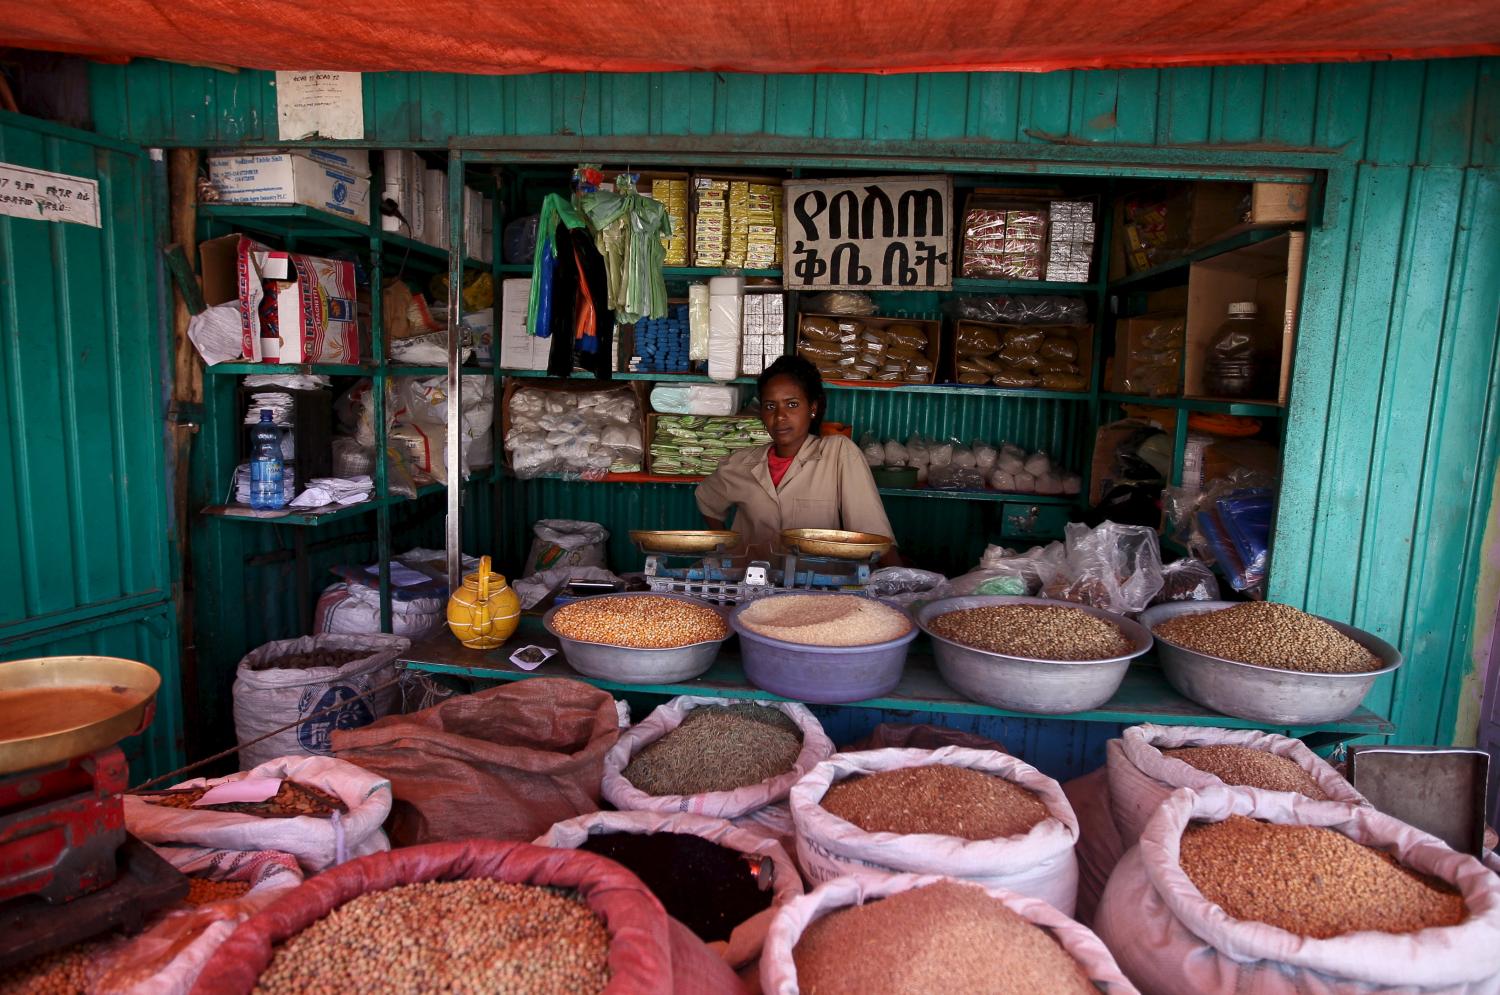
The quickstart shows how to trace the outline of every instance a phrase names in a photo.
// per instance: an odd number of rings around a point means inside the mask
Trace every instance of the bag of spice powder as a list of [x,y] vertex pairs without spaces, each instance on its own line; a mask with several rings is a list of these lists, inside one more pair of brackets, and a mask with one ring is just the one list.
[[[817,719],[806,706],[790,702],[728,699],[710,697],[680,696],[653,710],[647,718],[624,733],[605,758],[602,790],[605,798],[619,809],[664,812],[688,812],[736,821],[737,825],[756,827],[775,836],[790,836],[790,818],[781,804],[799,778],[834,753],[834,746]],[[736,789],[688,794],[650,794],[635,785],[623,774],[637,755],[678,728],[694,709],[733,706],[775,709],[790,719],[802,736],[802,747],[791,768],[783,773]],[[704,744],[704,766],[721,765],[728,759],[720,754],[724,743],[711,741]]]
[[[1074,912],[1079,870],[1074,852],[1079,833],[1077,818],[1057,782],[1015,757],[990,751],[947,747],[936,750],[888,749],[836,755],[816,767],[791,790],[790,802],[796,829],[797,858],[808,880],[821,882],[845,875],[885,876],[898,873],[942,874],[1043,899],[1069,916]],[[999,777],[1031,792],[1045,805],[1046,815],[1022,835],[974,840],[933,833],[868,832],[822,808],[822,799],[836,783],[847,778],[928,765],[952,765]],[[971,802],[955,796],[950,805],[963,807]]]
[[[814,921],[840,909],[863,904],[914,889],[954,879],[938,875],[899,874],[880,879],[857,877],[839,877],[788,903],[777,914],[768,933],[761,962],[761,990],[767,995],[801,995],[793,953],[804,932]],[[1111,953],[1097,936],[1044,901],[997,887],[985,886],[986,893],[1026,920],[1047,932],[1079,966],[1102,995],[1140,995],[1117,966]],[[881,937],[870,937],[870,943],[883,942]],[[849,957],[858,957],[858,951],[850,950]]]
[[[1436,838],[1369,807],[1314,802],[1291,793],[1217,787],[1200,790],[1178,789],[1159,808],[1109,880],[1093,926],[1126,973],[1146,995],[1174,995],[1183,991],[1216,995],[1360,995],[1419,991],[1436,995],[1493,995],[1500,992],[1500,881],[1472,857],[1454,851]],[[1457,889],[1468,916],[1456,925],[1429,927],[1402,934],[1365,929],[1321,939],[1298,934],[1267,923],[1234,918],[1204,896],[1182,868],[1181,845],[1184,831],[1194,821],[1217,823],[1235,815],[1277,824],[1325,827],[1390,855],[1408,868]],[[1238,852],[1216,873],[1242,875],[1256,873]],[[1328,881],[1328,890],[1337,892],[1338,881]]]
[[1257,750],[1290,760],[1305,770],[1330,801],[1367,806],[1367,800],[1327,762],[1319,757],[1297,739],[1251,730],[1145,724],[1124,729],[1121,737],[1106,743],[1109,799],[1113,816],[1125,848],[1135,845],[1144,827],[1163,802],[1178,788],[1201,790],[1226,786],[1217,776],[1165,755],[1162,751],[1188,747],[1235,746]]
[[738,852],[770,858],[772,865],[772,903],[768,908],[735,927],[729,941],[709,943],[730,965],[737,968],[760,957],[766,931],[779,907],[804,893],[802,881],[789,855],[779,842],[755,832],[740,828],[724,820],[688,813],[668,813],[644,811],[600,811],[558,823],[535,841],[536,845],[570,849],[580,847],[589,836],[616,833],[648,834],[663,833],[693,835]]

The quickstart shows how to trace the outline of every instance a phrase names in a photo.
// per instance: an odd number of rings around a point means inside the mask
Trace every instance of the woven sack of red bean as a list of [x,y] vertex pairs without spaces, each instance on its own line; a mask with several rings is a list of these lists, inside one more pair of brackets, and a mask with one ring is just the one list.
[[[346,967],[367,979],[362,990],[441,990],[452,972],[472,986],[481,980],[476,972],[510,972],[503,981],[485,986],[492,991],[558,990],[559,978],[589,976],[562,989],[582,995],[680,995],[744,991],[733,971],[685,928],[671,919],[641,881],[616,863],[584,851],[547,848],[524,843],[474,840],[412,847],[351,861],[306,882],[243,924],[206,965],[193,990],[194,995],[244,995],[259,986],[267,991],[360,990],[359,983],[337,976]],[[394,928],[393,942],[371,944],[369,934],[342,937],[340,917],[355,911],[355,903],[393,896],[400,902],[429,901],[437,907],[402,921],[397,908],[366,919],[366,929]],[[489,906],[489,915],[473,911],[480,906],[439,890],[476,884],[490,889],[524,887],[521,899]],[[517,936],[511,946],[492,954],[453,938],[461,933],[478,945]],[[301,951],[293,947],[298,941],[317,945]]]
[[1163,803],[1112,874],[1094,920],[1094,929],[1144,995],[1190,992],[1217,995],[1361,995],[1418,991],[1454,995],[1500,994],[1500,880],[1473,857],[1456,852],[1436,838],[1369,807],[1313,801],[1293,793],[1216,787],[1177,790]]

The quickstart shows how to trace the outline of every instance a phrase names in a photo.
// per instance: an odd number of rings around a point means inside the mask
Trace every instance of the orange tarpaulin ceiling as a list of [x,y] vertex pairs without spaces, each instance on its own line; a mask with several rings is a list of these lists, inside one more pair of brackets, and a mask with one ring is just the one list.
[[710,70],[751,72],[1025,70],[1439,57],[1500,53],[1500,0],[1138,0],[1128,3],[1093,0],[878,0],[860,4],[827,0],[730,0],[567,3],[530,0],[0,0],[0,45],[80,53],[110,60],[137,57],[271,69],[393,70],[503,74],[545,71],[645,71]]

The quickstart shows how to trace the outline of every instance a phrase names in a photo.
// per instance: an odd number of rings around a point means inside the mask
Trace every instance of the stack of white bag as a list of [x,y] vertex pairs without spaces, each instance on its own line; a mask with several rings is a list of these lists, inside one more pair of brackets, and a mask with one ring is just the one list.
[[804,894],[802,882],[789,855],[779,842],[752,829],[740,828],[725,820],[684,812],[636,811],[599,811],[558,823],[535,841],[536,845],[560,848],[578,848],[591,836],[625,833],[645,835],[664,833],[696,836],[737,852],[770,859],[773,867],[771,878],[773,893],[770,907],[734,927],[728,942],[716,941],[709,944],[730,966],[738,968],[760,957],[766,933],[776,912],[789,901]]
[[942,442],[931,441],[916,432],[903,443],[893,439],[882,442],[871,432],[861,438],[860,447],[870,467],[915,468],[918,472],[918,483],[949,489],[990,489],[1001,492],[1052,495],[1075,495],[1081,492],[1081,476],[1054,465],[1048,454],[1042,451],[1029,452],[1009,442],[992,445],[977,439],[967,445],[952,439]]
[[1062,785],[1080,823],[1081,836],[1077,849],[1080,867],[1078,919],[1090,924],[1103,889],[1123,853],[1138,840],[1147,822],[1174,791],[1180,788],[1202,791],[1225,786],[1216,776],[1163,754],[1163,750],[1210,746],[1232,746],[1263,751],[1290,760],[1306,771],[1329,799],[1343,804],[1365,805],[1369,803],[1332,766],[1305,746],[1300,740],[1260,731],[1144,724],[1125,729],[1120,737],[1106,742],[1106,766]]
[[[1031,766],[1004,753],[953,746],[932,750],[894,748],[837,754],[816,767],[792,788],[790,799],[799,864],[809,881],[827,881],[846,875],[883,877],[898,873],[941,874],[1040,898],[1070,916],[1074,911],[1079,873],[1073,849],[1079,837],[1078,822],[1058,783]],[[885,832],[866,832],[822,808],[821,800],[835,782],[854,776],[934,764],[949,764],[997,776],[1036,793],[1050,814],[1023,836],[986,840],[969,840],[934,834],[903,835]]]
[[510,400],[509,425],[504,443],[516,477],[528,478],[550,473],[575,475],[597,480],[610,472],[640,471],[643,450],[639,406],[631,389],[563,391],[527,387],[514,392]]
[[[1500,992],[1500,879],[1474,858],[1454,851],[1438,839],[1369,807],[1310,801],[1296,794],[1220,787],[1195,792],[1186,788],[1175,791],[1148,821],[1137,845],[1126,853],[1108,882],[1094,926],[1127,975],[1147,995],[1175,995],[1186,992],[1214,995],[1365,995],[1371,993],[1422,992],[1449,995],[1493,995]],[[1429,928],[1406,934],[1360,931],[1325,939],[1308,938],[1265,923],[1234,919],[1203,897],[1180,865],[1180,838],[1191,821],[1218,822],[1236,814],[1277,824],[1327,827],[1359,843],[1385,851],[1405,866],[1458,889],[1469,914],[1459,925]],[[1248,863],[1238,873],[1257,873]]]
[[[390,438],[406,447],[415,468],[440,482],[446,482],[446,450],[448,407],[448,394],[446,376],[422,378],[394,378],[401,400]],[[493,462],[494,381],[490,376],[463,376],[460,386],[459,424],[460,428],[460,467],[466,480],[474,468],[490,466]]]
[[[778,912],[766,937],[761,963],[761,991],[768,995],[798,995],[803,991],[798,980],[794,952],[803,934],[814,921],[839,910],[953,879],[937,875],[898,874],[882,878],[842,877],[826,882],[807,895],[793,899]],[[963,883],[980,884],[991,897],[1000,900],[1008,909],[1049,934],[1078,965],[1085,976],[1104,995],[1139,995],[1099,938],[1045,901],[999,887],[971,881]],[[1005,979],[996,978],[994,991],[1003,991]]]
[[[733,821],[736,825],[754,828],[779,838],[792,836],[792,818],[785,803],[795,783],[833,753],[834,747],[815,716],[804,705],[788,702],[680,696],[657,708],[644,720],[623,733],[605,758],[602,791],[606,800],[621,810],[695,813]],[[733,705],[754,705],[779,710],[792,720],[802,733],[802,748],[791,771],[756,784],[732,790],[688,795],[650,795],[634,786],[622,773],[638,752],[675,730],[695,707],[727,707]]]

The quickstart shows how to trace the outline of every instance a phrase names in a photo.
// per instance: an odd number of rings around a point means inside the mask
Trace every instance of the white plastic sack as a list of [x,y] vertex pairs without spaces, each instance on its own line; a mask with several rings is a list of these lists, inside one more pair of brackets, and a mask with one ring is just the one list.
[[1216,776],[1197,769],[1183,761],[1163,756],[1160,750],[1213,745],[1239,746],[1264,751],[1293,761],[1309,773],[1328,797],[1335,802],[1367,806],[1369,802],[1329,764],[1298,740],[1254,730],[1235,730],[1213,727],[1171,726],[1145,724],[1124,729],[1121,737],[1106,743],[1106,765],[1112,814],[1125,848],[1135,845],[1146,824],[1174,789],[1185,787],[1196,791],[1225,786]]
[[[935,750],[889,749],[837,754],[820,764],[794,786],[790,795],[799,864],[810,881],[827,881],[843,875],[886,876],[897,873],[943,874],[1040,898],[1070,916],[1074,911],[1079,877],[1074,847],[1079,835],[1077,819],[1057,782],[1015,757],[996,752],[952,746]],[[931,764],[949,764],[999,776],[1038,794],[1050,815],[1021,837],[973,841],[935,834],[868,833],[821,808],[821,800],[832,785],[846,777]]]
[[[1427,995],[1492,995],[1500,991],[1500,881],[1475,859],[1452,850],[1436,838],[1368,807],[1312,802],[1295,794],[1216,788],[1196,792],[1180,788],[1165,801],[1145,827],[1138,845],[1126,853],[1108,883],[1094,924],[1126,973],[1147,995],[1173,995],[1190,992],[1212,995],[1357,995],[1419,991]],[[1323,940],[1303,937],[1263,923],[1236,920],[1205,899],[1179,866],[1181,834],[1191,820],[1219,821],[1235,814],[1280,824],[1322,826],[1386,851],[1409,867],[1458,887],[1470,916],[1458,925],[1402,934],[1358,932]]]
[[[372,589],[339,581],[324,589],[315,608],[313,634],[369,635],[381,633],[379,593]],[[446,598],[421,598],[407,601],[393,599],[391,603],[392,633],[414,641],[421,639],[442,627],[446,621]]]
[[658,384],[651,390],[650,399],[651,406],[657,413],[710,416],[732,416],[739,412],[741,401],[741,390],[737,385],[715,384]]
[[275,759],[247,771],[221,778],[196,778],[172,786],[177,789],[210,786],[251,777],[270,777],[293,780],[327,792],[341,799],[349,811],[335,817],[304,816],[269,818],[226,812],[174,808],[149,803],[141,797],[127,794],[123,798],[127,831],[155,846],[186,845],[232,851],[277,851],[293,855],[307,873],[316,873],[351,858],[389,850],[389,842],[381,827],[393,806],[390,782],[347,762],[331,758],[294,756]]
[[242,329],[238,303],[229,303],[210,307],[191,318],[187,334],[205,364],[210,364],[239,360],[243,354]]
[[[788,902],[777,914],[766,937],[761,964],[761,990],[768,995],[800,995],[793,950],[810,923],[834,911],[952,879],[937,875],[898,874],[883,879],[844,877],[827,882],[811,892]],[[1046,930],[1083,970],[1103,995],[1139,995],[1100,938],[1044,901],[998,887],[984,886],[987,893],[1024,919]]]
[[[815,716],[803,705],[794,702],[745,700],[711,697],[679,696],[654,709],[646,719],[622,734],[605,758],[602,788],[604,798],[621,810],[668,812],[687,812],[733,820],[750,815],[785,800],[796,782],[832,754],[835,748]],[[694,795],[648,795],[625,778],[623,772],[637,752],[676,729],[693,709],[703,707],[725,707],[741,703],[780,710],[794,722],[803,734],[803,747],[791,771],[777,777],[729,791],[711,792]]]
[[152,920],[146,930],[106,957],[100,977],[91,985],[90,990],[118,995],[186,995],[215,951],[237,929],[238,925],[302,883],[303,875],[296,859],[286,853],[230,851],[192,847],[169,846],[157,851],[184,875],[216,881],[249,883],[251,889],[236,898],[219,900],[197,907],[179,905]]
[[[276,734],[239,752],[241,769],[263,764],[274,758],[295,755],[329,755],[332,730],[359,728],[394,712],[397,693],[395,685],[367,697],[349,700],[396,678],[395,659],[410,647],[410,640],[396,635],[371,634],[358,636],[326,635],[271,642],[257,648],[240,661],[232,691],[236,741],[246,744],[292,722],[348,701],[342,709]],[[252,669],[267,660],[319,650],[364,651],[369,655],[340,667]]]
[[770,907],[735,927],[728,942],[718,941],[706,944],[732,966],[739,967],[752,961],[760,956],[766,933],[775,914],[783,905],[804,893],[802,881],[789,855],[779,842],[750,830],[739,828],[727,821],[686,812],[600,811],[558,823],[535,841],[535,845],[570,849],[579,847],[588,836],[615,833],[653,834],[666,833],[693,835],[736,851],[768,857],[773,863],[772,902]]
[[588,566],[602,567],[606,566],[605,545],[609,537],[608,531],[598,523],[571,520],[537,520],[533,529],[535,535],[523,574],[528,577],[541,571],[548,571],[563,567]]

